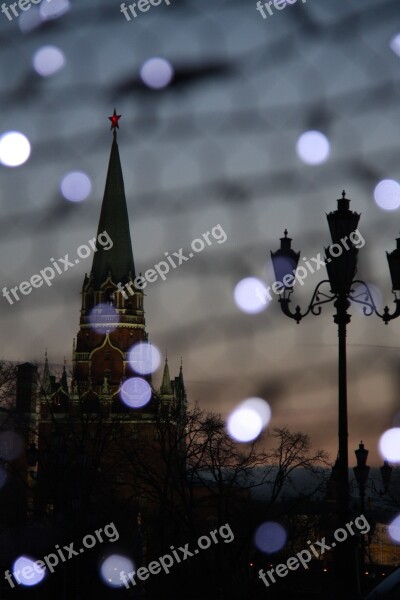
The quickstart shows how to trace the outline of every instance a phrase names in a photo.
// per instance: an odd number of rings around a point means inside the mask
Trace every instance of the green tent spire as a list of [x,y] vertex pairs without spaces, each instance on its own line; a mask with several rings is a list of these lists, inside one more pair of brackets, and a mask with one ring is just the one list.
[[[112,242],[112,247],[107,250],[97,241],[97,251],[94,255],[91,273],[94,287],[98,289],[110,274],[114,283],[125,282],[135,277],[135,272],[128,216],[123,177],[117,141],[114,128],[113,141],[110,156],[106,182],[98,229],[97,240],[100,236],[106,248],[108,248],[107,233]],[[102,237],[103,232],[106,232]]]

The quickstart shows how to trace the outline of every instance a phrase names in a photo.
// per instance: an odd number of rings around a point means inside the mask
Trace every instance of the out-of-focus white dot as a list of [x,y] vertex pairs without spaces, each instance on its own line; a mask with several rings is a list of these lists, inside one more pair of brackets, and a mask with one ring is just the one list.
[[132,560],[125,556],[114,554],[111,555],[102,562],[100,569],[101,576],[106,585],[113,588],[118,588],[124,586],[124,582],[121,575],[122,571],[129,583],[128,573],[136,570],[135,566]]
[[85,173],[78,171],[74,171],[66,174],[63,178],[60,186],[63,197],[72,202],[80,202],[85,200],[90,194],[92,187],[91,180]]
[[21,13],[18,19],[18,24],[19,28],[22,33],[27,33],[37,28],[42,24],[43,20],[40,14],[40,8],[31,6],[29,10]]
[[306,132],[301,135],[297,142],[297,153],[300,159],[307,164],[312,165],[316,165],[324,163],[329,158],[330,152],[330,143],[326,136],[321,132],[312,130]]
[[70,8],[70,4],[69,0],[42,0],[40,7],[40,11],[41,17],[45,20],[49,20],[56,19],[60,17],[66,13]]
[[379,449],[380,453],[384,460],[394,463],[400,463],[400,427],[396,427],[387,430],[381,437],[379,441]]
[[252,408],[240,405],[228,415],[227,422],[227,430],[230,437],[239,442],[250,442],[257,438],[261,432],[263,427],[263,422],[261,416]]
[[393,541],[400,544],[400,515],[399,515],[390,523],[388,527],[388,531],[389,535]]
[[65,64],[65,55],[60,49],[52,45],[48,45],[41,48],[36,51],[33,57],[33,67],[38,74],[44,77],[52,75],[61,69]]
[[394,180],[387,179],[379,182],[375,188],[374,193],[374,198],[377,205],[381,208],[385,210],[393,210],[397,209],[400,205],[400,184]]
[[14,432],[10,431],[0,432],[0,457],[2,460],[9,461],[14,460],[20,456],[21,456],[25,449],[23,440],[19,435]]
[[[368,283],[368,288],[371,294],[375,306],[379,309],[382,302],[382,294],[380,290],[375,285]],[[370,301],[365,292],[365,287],[362,285],[358,285],[353,288],[352,296],[356,297],[360,300],[366,301],[366,300]],[[363,315],[365,314],[363,310],[363,305],[355,301],[352,301],[352,305],[357,312]]]
[[257,413],[260,418],[262,422],[262,427],[265,428],[270,421],[271,417],[271,409],[268,403],[264,400],[256,397],[245,399],[241,404],[242,407],[250,409]]
[[287,538],[287,533],[283,526],[278,523],[270,521],[271,522],[266,522],[259,526],[256,531],[254,537],[254,542],[257,548],[263,553],[270,554],[281,550],[285,545]]
[[31,152],[31,147],[28,138],[22,133],[15,131],[11,131],[3,134],[0,138],[0,162],[4,165],[10,167],[16,167],[21,165],[27,161]]
[[41,582],[45,578],[45,573],[44,569],[37,565],[35,560],[27,556],[23,555],[16,559],[13,565],[12,571],[15,579],[19,583],[24,586],[34,586]]
[[161,89],[166,87],[171,81],[174,74],[173,68],[170,62],[162,58],[156,57],[148,60],[141,66],[140,75],[144,84],[153,89]]
[[116,329],[120,320],[119,314],[118,314],[116,309],[110,304],[101,303],[92,308],[89,314],[89,322],[93,331],[97,333],[103,334],[107,332],[110,333]]
[[400,55],[400,33],[398,33],[391,39],[390,46],[394,53],[395,52],[399,57]]
[[249,277],[243,279],[236,284],[234,291],[234,299],[239,309],[248,314],[255,314],[261,312],[266,309],[270,301],[268,295],[266,287],[262,281],[253,277]]
[[131,348],[128,353],[128,361],[131,367],[138,373],[143,375],[155,372],[159,367],[161,360],[161,356],[159,350],[152,344],[146,342],[144,343],[138,343]]
[[125,381],[121,387],[120,394],[121,399],[125,404],[131,408],[140,408],[146,405],[150,400],[152,396],[152,391],[151,387],[147,381],[139,377],[133,377]]

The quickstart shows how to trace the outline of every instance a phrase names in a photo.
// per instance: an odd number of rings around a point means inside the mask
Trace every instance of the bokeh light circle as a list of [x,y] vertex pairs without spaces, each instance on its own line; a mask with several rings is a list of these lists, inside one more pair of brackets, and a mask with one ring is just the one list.
[[37,50],[34,55],[32,61],[35,71],[40,75],[44,77],[51,76],[64,67],[65,63],[65,54],[58,48],[51,45],[47,45]]
[[400,427],[397,427],[386,430],[380,438],[379,443],[379,451],[384,460],[394,463],[400,463]]
[[7,461],[11,461],[16,459],[23,454],[25,450],[24,441],[19,435],[14,432],[10,431],[5,431],[0,433],[0,459]]
[[64,15],[70,8],[70,4],[69,0],[53,0],[49,1],[43,0],[40,5],[40,15],[44,21],[49,20],[56,19]]
[[298,139],[296,148],[298,156],[304,163],[311,165],[318,165],[326,162],[330,154],[330,145],[329,141],[325,135],[318,131],[312,130],[304,132]]
[[254,542],[257,548],[262,552],[266,554],[271,554],[280,551],[285,546],[287,539],[287,534],[285,528],[277,522],[270,521],[262,524],[256,530],[254,537]]
[[396,210],[400,205],[400,185],[396,180],[386,179],[379,182],[375,188],[374,193],[374,198],[377,205],[384,210]]
[[146,405],[151,399],[152,395],[152,391],[151,387],[147,381],[139,377],[134,377],[126,380],[122,385],[120,391],[120,397],[124,404],[131,408],[140,408]]
[[41,16],[39,8],[31,6],[29,11],[21,13],[18,19],[18,24],[19,28],[22,33],[28,33],[36,29],[43,23],[43,19]]
[[266,286],[261,280],[253,277],[249,277],[243,279],[236,284],[234,291],[234,299],[236,304],[241,311],[250,314],[254,314],[259,313],[266,309],[270,301],[268,295]]
[[82,202],[90,195],[92,187],[91,181],[87,174],[79,171],[73,171],[66,174],[63,178],[60,185],[61,192],[64,198],[72,202]]
[[153,89],[161,89],[166,87],[172,80],[174,73],[173,68],[170,62],[163,58],[156,57],[148,60],[142,65],[140,72],[141,79],[145,85]]
[[[369,291],[376,306],[378,310],[381,305],[383,300],[383,296],[381,291],[378,287],[371,283],[367,283]],[[367,298],[365,291],[365,287],[361,284],[357,284],[353,289],[352,295],[358,297],[359,300],[366,300]],[[363,309],[363,305],[355,301],[352,301],[352,307],[361,315],[365,316]]]
[[15,131],[9,131],[0,136],[0,163],[9,167],[16,167],[25,163],[29,158],[31,151],[30,143],[27,137],[22,133]]
[[400,544],[400,516],[399,514],[388,526],[388,531],[389,535],[394,542]]
[[400,58],[400,33],[398,33],[391,39],[390,46],[394,53],[396,53]]
[[120,320],[120,316],[112,304],[100,303],[91,309],[88,319],[91,326],[91,329],[97,333],[103,334],[112,332],[116,329]]
[[119,588],[124,586],[123,580],[121,578],[121,572],[124,572],[125,576],[128,577],[128,573],[136,570],[135,566],[132,560],[125,556],[116,554],[112,554],[103,561],[100,567],[100,574],[105,584],[113,588]]
[[263,427],[263,420],[256,410],[248,406],[240,405],[228,415],[227,422],[227,430],[230,437],[239,442],[250,442],[257,438],[261,432]]
[[145,342],[143,343],[138,343],[131,348],[128,353],[128,362],[134,371],[142,375],[153,373],[158,369],[161,361],[161,355],[159,350],[152,344]]
[[12,570],[13,575],[17,582],[24,586],[29,587],[39,584],[45,578],[45,570],[40,566],[35,564],[36,560],[24,555],[23,555],[15,560]]
[[257,413],[261,420],[263,429],[267,426],[270,421],[271,417],[271,409],[268,403],[264,400],[260,398],[256,397],[245,399],[241,404],[242,407],[252,410]]

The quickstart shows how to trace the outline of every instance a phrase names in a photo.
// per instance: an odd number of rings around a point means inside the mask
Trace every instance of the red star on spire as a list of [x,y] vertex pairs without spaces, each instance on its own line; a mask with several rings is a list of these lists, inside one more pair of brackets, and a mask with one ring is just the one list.
[[121,115],[117,115],[116,110],[114,107],[114,112],[112,116],[107,118],[111,121],[111,130],[114,130],[114,135],[115,133],[115,129],[120,127],[118,122],[121,117]]

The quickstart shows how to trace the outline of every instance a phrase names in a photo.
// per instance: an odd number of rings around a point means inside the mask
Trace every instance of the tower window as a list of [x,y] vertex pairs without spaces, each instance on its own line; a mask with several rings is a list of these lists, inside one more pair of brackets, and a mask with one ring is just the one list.
[[107,381],[110,382],[111,380],[111,370],[108,369],[104,371],[104,375]]
[[109,351],[105,351],[105,360],[109,361],[110,359],[110,353]]

